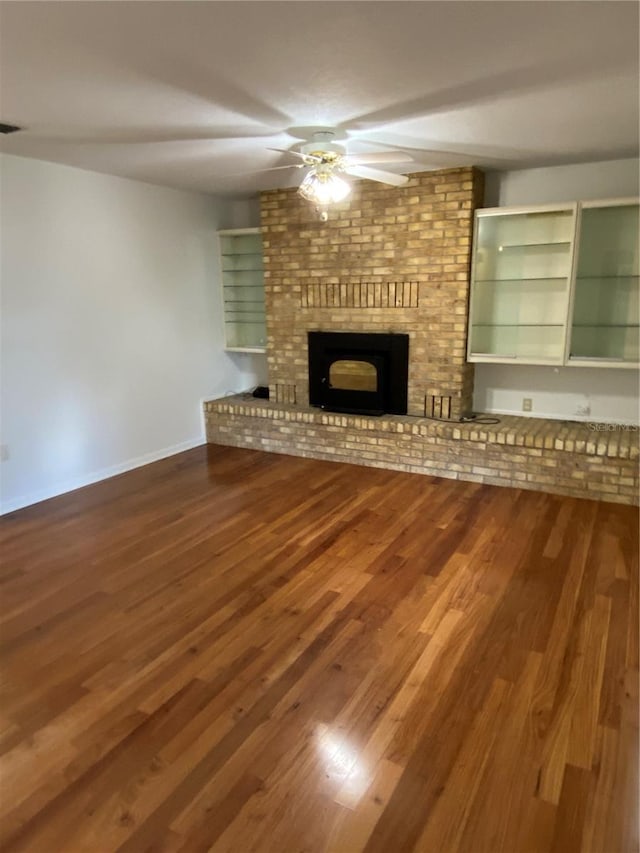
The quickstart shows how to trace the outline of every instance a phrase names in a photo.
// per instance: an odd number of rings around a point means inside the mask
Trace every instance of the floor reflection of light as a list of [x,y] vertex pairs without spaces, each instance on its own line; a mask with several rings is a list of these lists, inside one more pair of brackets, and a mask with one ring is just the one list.
[[343,734],[333,732],[329,727],[322,724],[316,728],[316,735],[319,754],[325,769],[326,775],[335,780],[343,783],[348,780],[350,785],[354,783],[358,788],[365,784],[366,770],[359,758],[359,751],[351,745]]

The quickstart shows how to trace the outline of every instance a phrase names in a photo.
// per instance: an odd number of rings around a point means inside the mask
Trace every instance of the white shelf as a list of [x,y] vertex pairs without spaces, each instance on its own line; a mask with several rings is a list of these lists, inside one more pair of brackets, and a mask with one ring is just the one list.
[[228,346],[224,348],[226,352],[244,353],[251,353],[262,354],[266,353],[266,347],[256,347],[252,346],[240,347],[234,347]]
[[565,366],[574,367],[593,367],[615,369],[636,369],[640,368],[640,361],[635,362],[618,359],[610,359],[594,357],[595,358],[576,358],[570,357]]
[[551,282],[556,281],[567,282],[567,276],[558,276],[554,277],[548,276],[540,276],[542,277],[525,278],[521,277],[515,278],[476,279],[476,284],[494,284],[505,283],[526,284],[532,282]]
[[564,328],[564,323],[475,323],[473,328]]
[[512,364],[521,364],[533,366],[563,366],[563,358],[551,358],[510,355],[501,356],[494,353],[485,354],[481,353],[476,353],[468,356],[467,361],[471,363]]
[[535,242],[525,243],[503,244],[498,247],[498,251],[516,249],[537,248],[559,246],[570,246],[570,241],[551,241],[549,242],[543,242],[533,243]]

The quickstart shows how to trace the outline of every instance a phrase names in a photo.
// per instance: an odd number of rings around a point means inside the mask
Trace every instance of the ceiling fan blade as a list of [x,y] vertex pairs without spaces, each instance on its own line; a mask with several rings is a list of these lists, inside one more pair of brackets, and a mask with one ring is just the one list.
[[62,126],[38,127],[25,126],[20,129],[19,137],[46,142],[63,143],[73,145],[150,145],[186,143],[199,143],[215,145],[217,143],[246,142],[275,136],[274,131],[269,130],[228,126],[218,128],[193,126],[189,127],[122,127],[106,126],[90,128],[63,128]]
[[364,166],[355,165],[353,166],[349,165],[344,171],[348,174],[355,176],[395,186],[401,186],[407,183],[409,179],[406,175],[400,175]]
[[252,170],[235,173],[228,173],[226,177],[238,176],[242,176],[279,170],[292,169],[300,169],[305,168],[305,164],[301,163],[301,164],[294,163],[292,164],[261,169]]
[[276,148],[267,148],[267,150],[273,151],[286,154],[300,158],[306,160],[313,160],[317,162],[322,162],[321,158],[314,155],[308,154],[303,154],[300,152],[293,150],[282,149]]
[[[514,157],[504,157],[501,152],[497,153],[495,148],[488,146],[471,146],[459,145],[449,142],[442,142],[443,148],[426,149],[422,147],[422,141],[414,138],[389,133],[383,134],[377,132],[369,138],[359,137],[358,142],[407,151],[411,151],[413,160],[424,164],[430,161],[434,164],[443,164],[437,168],[477,162],[480,155],[486,163],[491,160],[491,168],[516,168]],[[519,149],[519,153],[535,157],[534,151]],[[510,153],[517,153],[512,149],[504,149]]]
[[377,152],[349,155],[346,158],[347,164],[351,165],[381,163],[395,163],[412,162],[414,158],[409,154],[400,151]]

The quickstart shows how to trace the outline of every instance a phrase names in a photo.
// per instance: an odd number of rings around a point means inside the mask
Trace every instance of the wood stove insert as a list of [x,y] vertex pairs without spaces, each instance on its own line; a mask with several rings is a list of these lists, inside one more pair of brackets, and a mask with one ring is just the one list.
[[403,334],[325,332],[314,331],[308,333],[309,367],[309,392],[310,404],[330,411],[369,415],[396,414],[407,414],[409,335]]

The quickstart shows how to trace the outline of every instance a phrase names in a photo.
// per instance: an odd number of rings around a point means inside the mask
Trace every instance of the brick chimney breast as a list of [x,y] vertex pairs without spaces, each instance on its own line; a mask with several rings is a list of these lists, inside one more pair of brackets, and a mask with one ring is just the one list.
[[298,196],[296,188],[266,191],[261,194],[261,222],[264,241],[269,380],[272,400],[286,395],[288,402],[309,406],[307,331],[400,332],[410,335],[409,354],[408,414],[458,418],[472,410],[473,366],[465,361],[470,279],[471,245],[474,209],[483,203],[484,174],[473,166],[412,174],[406,186],[392,187],[368,181],[356,181],[348,200],[330,208],[328,221],[321,222],[312,204]]

